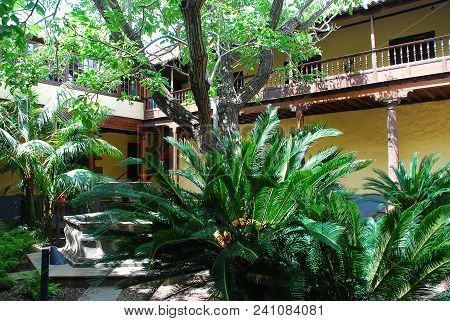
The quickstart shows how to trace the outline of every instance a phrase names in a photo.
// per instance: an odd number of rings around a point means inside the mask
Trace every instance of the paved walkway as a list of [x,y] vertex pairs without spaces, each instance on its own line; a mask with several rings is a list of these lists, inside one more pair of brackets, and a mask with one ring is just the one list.
[[79,301],[116,301],[123,289],[119,289],[113,286],[98,286],[96,287],[91,287],[86,290],[78,300]]

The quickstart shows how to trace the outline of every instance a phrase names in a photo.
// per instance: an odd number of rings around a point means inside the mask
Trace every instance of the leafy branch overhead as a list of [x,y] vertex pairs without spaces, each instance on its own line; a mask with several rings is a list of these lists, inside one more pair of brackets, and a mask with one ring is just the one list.
[[[286,2],[282,0],[266,1],[235,0],[219,1],[174,0],[168,1],[149,0],[145,1],[85,0],[78,3],[63,21],[67,32],[60,43],[63,48],[69,44],[84,57],[99,60],[105,77],[115,73],[121,77],[139,72],[144,78],[158,107],[169,117],[189,133],[203,150],[215,148],[214,137],[211,133],[212,127],[212,114],[211,93],[217,95],[218,125],[222,133],[232,136],[232,132],[238,130],[238,111],[256,95],[268,80],[274,68],[273,62],[275,53],[280,51],[293,65],[317,53],[316,42],[335,29],[330,20],[338,14],[349,10],[358,2],[347,0],[298,0]],[[172,68],[177,76],[188,80],[198,112],[194,114],[172,97],[167,81],[158,75],[161,67]],[[233,72],[236,68],[248,71],[252,75],[238,93],[235,88]]]

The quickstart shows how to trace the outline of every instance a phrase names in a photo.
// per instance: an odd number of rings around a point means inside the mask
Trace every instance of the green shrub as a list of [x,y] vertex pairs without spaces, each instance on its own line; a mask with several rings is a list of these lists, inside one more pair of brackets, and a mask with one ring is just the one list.
[[399,207],[403,210],[416,205],[424,201],[430,202],[436,207],[449,204],[450,200],[450,162],[445,163],[436,169],[433,169],[439,160],[439,156],[433,154],[424,156],[420,161],[416,152],[409,163],[409,174],[405,164],[400,160],[398,169],[394,169],[397,181],[393,181],[386,172],[378,169],[374,170],[378,177],[372,178],[367,178],[366,188],[373,191],[385,199],[387,204]]
[[2,227],[0,225],[0,271],[10,272],[15,269],[20,262],[25,256],[25,255],[31,251],[32,245],[36,243],[37,241],[32,232],[23,227],[20,227],[7,231]]
[[13,279],[4,271],[0,271],[0,291],[7,290],[8,290],[14,287],[15,283]]
[[[22,281],[18,282],[16,287],[16,291],[24,295],[31,300],[39,300],[40,296],[40,275],[38,271],[32,276],[25,273],[21,273]],[[53,283],[49,283],[49,295],[50,297],[58,295],[60,292],[59,284]]]

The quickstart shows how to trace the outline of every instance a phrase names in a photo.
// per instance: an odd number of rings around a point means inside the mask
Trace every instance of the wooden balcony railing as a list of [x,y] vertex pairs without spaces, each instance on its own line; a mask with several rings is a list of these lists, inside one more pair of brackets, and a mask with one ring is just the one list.
[[[102,72],[102,68],[95,60],[89,59],[82,60],[74,59],[61,71],[58,71],[55,65],[54,71],[48,74],[46,78],[41,81],[45,83],[54,83],[58,84],[69,81],[75,82],[83,72],[84,72],[88,69],[93,69],[98,72]],[[101,94],[115,96],[119,97],[123,91],[126,95],[144,97],[148,96],[146,92],[141,92],[142,88],[139,84],[140,77],[130,76],[126,78],[122,78],[118,86],[111,86],[110,88],[100,91]],[[79,86],[81,90],[90,90],[90,88]]]
[[[380,71],[404,67],[410,64],[428,63],[445,57],[450,56],[450,35],[446,35],[438,37],[375,49],[339,57],[320,60],[299,65],[294,72],[287,73],[283,71],[274,71],[270,76],[266,84],[263,89],[282,87],[295,85],[299,86],[306,83],[329,79],[349,77],[355,75],[362,75]],[[188,104],[193,102],[192,95],[189,88],[172,92],[173,97],[183,104]],[[235,87],[237,92],[243,88],[254,75],[249,75],[236,78],[235,83]]]
[[[334,58],[325,59],[301,64],[291,72],[279,71],[273,71],[262,91],[274,89],[282,89],[295,87],[300,88],[307,84],[316,83],[320,81],[347,78],[359,75],[368,75],[375,72],[405,67],[409,65],[432,62],[450,56],[450,35],[438,37],[380,48]],[[122,90],[130,95],[140,97],[146,110],[154,110],[159,108],[151,98],[148,89],[140,85],[140,77],[132,77],[122,80],[120,85],[101,93],[120,97]],[[94,60],[77,61],[75,58],[61,73],[50,74],[44,81],[60,83],[66,81],[75,81],[82,72],[87,68],[101,69]],[[172,91],[173,98],[186,105],[194,103],[193,95],[189,88]],[[234,84],[238,94],[254,75],[247,75],[236,78]],[[297,95],[298,91],[284,90],[282,95]]]

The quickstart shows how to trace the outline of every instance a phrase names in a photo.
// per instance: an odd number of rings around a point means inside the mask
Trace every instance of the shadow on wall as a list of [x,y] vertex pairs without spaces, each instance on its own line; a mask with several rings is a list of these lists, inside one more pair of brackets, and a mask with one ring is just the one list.
[[22,196],[0,196],[0,219],[9,226],[14,227],[19,223],[22,206]]

